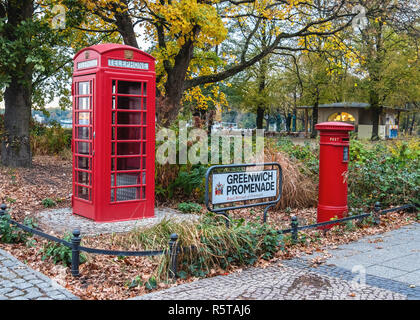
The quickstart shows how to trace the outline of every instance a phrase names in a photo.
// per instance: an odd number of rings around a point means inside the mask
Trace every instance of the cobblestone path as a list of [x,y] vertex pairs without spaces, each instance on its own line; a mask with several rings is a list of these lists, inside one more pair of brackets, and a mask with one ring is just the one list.
[[239,273],[205,279],[134,298],[140,300],[169,300],[173,299],[186,300],[192,299],[205,300],[209,299],[232,300],[250,299],[267,300],[296,299],[355,299],[368,300],[411,299],[420,300],[420,223],[416,223],[387,233],[364,238],[359,241],[340,246],[333,250],[328,250],[332,257],[323,264],[317,267],[311,267],[310,260],[317,255],[310,255],[295,259],[281,261],[280,265],[274,265],[264,269],[258,268],[250,268]]
[[78,298],[46,276],[30,268],[15,258],[5,251],[0,249],[0,300],[74,300]]

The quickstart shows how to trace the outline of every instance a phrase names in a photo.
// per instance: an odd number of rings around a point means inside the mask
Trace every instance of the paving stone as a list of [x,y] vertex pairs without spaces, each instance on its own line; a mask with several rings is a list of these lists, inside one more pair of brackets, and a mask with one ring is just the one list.
[[408,273],[405,271],[400,270],[387,267],[380,265],[374,265],[372,266],[371,266],[366,269],[366,273],[377,276],[382,277],[389,278],[391,279]]
[[[5,251],[0,249],[0,264],[2,264],[2,271],[0,278],[0,300],[6,300],[10,299],[17,300],[28,300],[41,298],[43,297],[49,299],[79,299],[46,276],[30,268],[15,258]],[[53,292],[53,296],[49,296],[47,292]]]
[[24,291],[15,289],[15,290],[12,291],[6,294],[6,296],[11,297],[9,298],[13,298],[15,297],[24,295]]
[[37,219],[41,228],[46,232],[53,231],[56,233],[63,233],[71,231],[75,229],[79,229],[82,235],[93,235],[114,233],[123,232],[127,232],[137,228],[150,227],[157,224],[166,219],[178,222],[189,221],[197,221],[200,216],[195,214],[186,214],[174,209],[162,207],[160,208],[155,208],[155,217],[142,219],[108,223],[99,223],[83,217],[72,214],[72,208],[62,208],[49,210],[41,212],[37,215]]
[[404,282],[408,284],[412,284],[420,288],[420,271],[414,271],[416,272],[407,273],[403,275],[393,278],[398,281]]
[[413,254],[402,257],[400,257],[385,261],[386,262],[384,262],[380,264],[384,266],[393,268],[410,272],[412,272],[420,269],[420,253],[413,253]]

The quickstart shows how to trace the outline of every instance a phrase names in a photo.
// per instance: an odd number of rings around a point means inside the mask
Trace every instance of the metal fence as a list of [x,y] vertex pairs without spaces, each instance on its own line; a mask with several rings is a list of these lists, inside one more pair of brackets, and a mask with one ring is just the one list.
[[420,206],[417,203],[413,204],[408,204],[397,207],[384,210],[381,210],[381,206],[379,202],[377,202],[374,207],[374,211],[371,213],[365,213],[357,215],[347,217],[339,219],[334,219],[330,221],[323,222],[304,226],[299,226],[298,221],[296,216],[292,216],[291,219],[290,228],[278,231],[279,234],[284,234],[291,233],[292,237],[292,242],[296,243],[298,239],[298,231],[307,229],[316,228],[320,228],[325,227],[331,225],[335,225],[344,222],[355,220],[362,220],[371,217],[374,219],[374,224],[379,226],[380,222],[380,216],[387,213],[405,210],[417,211]]
[[[29,233],[39,236],[48,240],[62,244],[72,250],[71,274],[76,277],[80,275],[79,269],[80,261],[80,252],[85,252],[93,254],[97,254],[117,256],[155,256],[169,254],[169,275],[172,279],[176,279],[177,271],[177,259],[180,252],[191,250],[196,250],[196,246],[182,247],[178,246],[178,235],[174,233],[170,237],[167,248],[161,250],[147,251],[125,251],[107,250],[85,247],[80,245],[81,241],[80,230],[75,230],[72,232],[73,236],[70,242],[61,239],[25,225],[7,217],[8,222]],[[299,226],[298,221],[296,216],[291,217],[291,228],[277,231],[280,234],[284,234],[291,233],[292,239],[292,243],[298,242],[298,231],[313,228],[320,228],[334,224],[355,220],[361,220],[370,217],[374,218],[374,223],[380,225],[380,216],[387,213],[404,210],[417,211],[420,206],[419,204],[409,204],[384,210],[381,210],[380,203],[376,202],[373,213],[366,213],[314,224],[309,225]],[[5,218],[7,206],[3,203],[0,207],[0,218]]]
[[[127,251],[107,250],[85,247],[80,245],[81,241],[80,231],[76,229],[72,233],[73,236],[70,242],[64,240],[48,234],[20,223],[7,217],[8,222],[29,233],[37,235],[50,241],[56,242],[69,248],[72,250],[71,274],[76,277],[80,275],[79,269],[80,261],[80,252],[85,252],[93,254],[97,254],[117,256],[155,256],[167,254],[169,255],[169,274],[171,278],[176,279],[176,269],[178,253],[182,250],[194,249],[194,247],[188,248],[189,247],[182,248],[177,246],[178,234],[171,234],[167,248],[161,250],[143,251]],[[4,203],[0,207],[0,217],[5,218],[7,207]]]

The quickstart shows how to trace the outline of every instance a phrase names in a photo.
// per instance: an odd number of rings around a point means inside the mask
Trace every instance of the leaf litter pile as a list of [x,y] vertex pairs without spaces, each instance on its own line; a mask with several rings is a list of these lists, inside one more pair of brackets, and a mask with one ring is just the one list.
[[[74,294],[83,299],[125,299],[199,279],[197,278],[177,279],[176,282],[168,281],[159,282],[152,288],[143,285],[151,279],[162,257],[117,257],[101,255],[87,255],[87,262],[81,265],[79,278],[72,277],[69,268],[59,264],[54,264],[51,258],[43,258],[42,250],[48,241],[35,236],[30,244],[0,244],[0,248],[5,250],[32,268],[48,276]],[[71,162],[48,156],[38,156],[33,159],[33,169],[13,169],[0,167],[0,201],[12,209],[10,213],[15,220],[22,221],[26,217],[36,218],[36,213],[45,210],[44,199],[48,198],[54,201],[56,207],[71,207]],[[357,228],[346,226],[334,226],[327,234],[315,229],[311,229],[299,234],[299,244],[291,245],[289,240],[285,240],[284,250],[279,250],[270,261],[259,259],[254,266],[266,267],[277,261],[320,251],[324,255],[312,260],[313,267],[323,263],[328,256],[326,249],[333,249],[338,245],[357,240],[365,236],[383,233],[413,223],[415,215],[402,212],[392,212],[381,217],[381,224],[377,226],[359,223]],[[268,212],[268,222],[278,229],[290,228],[290,218],[294,215],[298,217],[299,225],[316,223],[316,208],[300,209],[289,209]],[[123,246],[125,234],[113,234],[88,237],[83,237],[82,246],[112,250],[139,250],[127,244]],[[262,208],[236,210],[229,213],[232,219],[242,219],[246,221],[262,221],[263,212]],[[219,269],[210,271],[209,277],[243,271],[241,267],[231,267],[227,270]],[[381,249],[379,237],[376,249]]]

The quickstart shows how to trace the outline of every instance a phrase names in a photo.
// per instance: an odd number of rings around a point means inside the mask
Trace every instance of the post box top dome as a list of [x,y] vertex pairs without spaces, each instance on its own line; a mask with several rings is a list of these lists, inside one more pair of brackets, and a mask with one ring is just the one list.
[[354,125],[342,122],[324,122],[315,125],[315,128],[320,131],[351,131],[355,129]]
[[75,59],[83,52],[87,50],[91,50],[96,51],[98,54],[102,55],[110,51],[119,50],[130,50],[135,51],[150,58],[154,60],[156,60],[153,56],[141,50],[131,46],[119,44],[111,43],[108,43],[104,44],[99,44],[84,48],[77,53],[74,58]]

